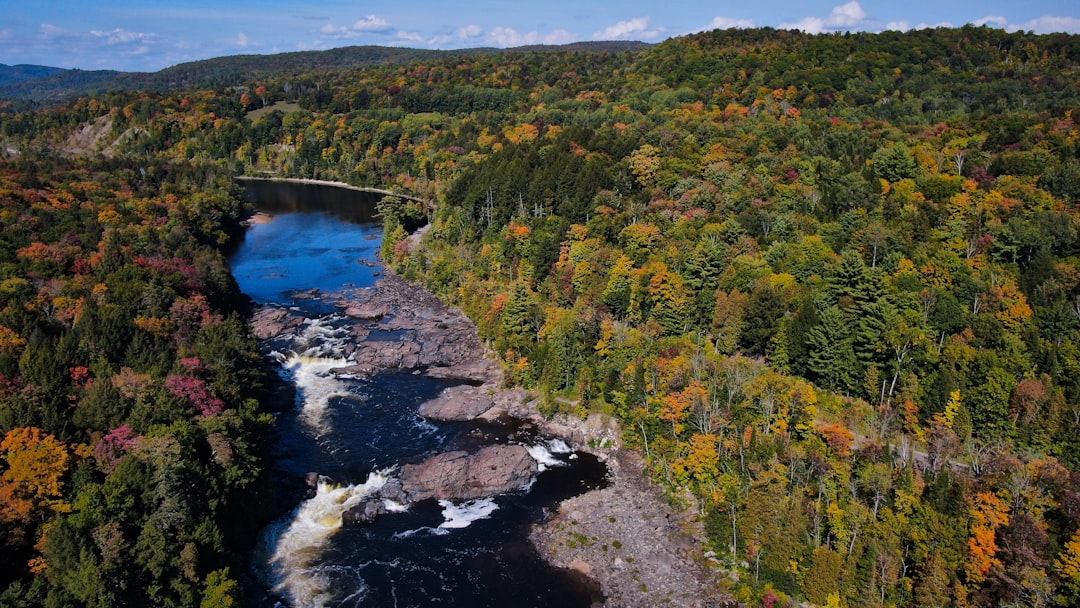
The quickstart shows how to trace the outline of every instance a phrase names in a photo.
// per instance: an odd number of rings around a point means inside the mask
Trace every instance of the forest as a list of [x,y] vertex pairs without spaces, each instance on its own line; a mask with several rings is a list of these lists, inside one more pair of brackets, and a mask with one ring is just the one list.
[[[5,543],[5,603],[83,606],[143,603],[230,605],[252,522],[236,523],[236,498],[266,495],[262,447],[270,422],[244,387],[259,385],[255,346],[243,325],[244,308],[219,254],[243,213],[229,182],[237,174],[328,179],[395,190],[435,202],[431,207],[392,197],[383,201],[386,264],[465,310],[503,363],[507,380],[536,392],[548,414],[607,414],[621,420],[624,444],[645,454],[653,479],[704,523],[711,566],[739,601],[751,606],[1074,606],[1080,600],[1080,37],[967,28],[816,35],[770,29],[707,31],[639,49],[528,50],[427,57],[403,63],[268,73],[192,90],[110,91],[53,108],[0,113],[3,227],[0,332],[0,419]],[[183,495],[192,474],[211,480],[213,492]],[[417,248],[404,237],[425,219],[431,226]],[[164,538],[179,539],[180,554],[161,550]]]

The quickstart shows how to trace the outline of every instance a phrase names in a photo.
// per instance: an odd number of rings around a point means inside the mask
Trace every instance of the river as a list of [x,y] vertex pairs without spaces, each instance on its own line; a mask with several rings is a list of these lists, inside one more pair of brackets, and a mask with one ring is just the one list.
[[[248,196],[270,221],[252,225],[229,259],[241,289],[260,305],[285,307],[306,317],[298,335],[264,341],[264,353],[279,363],[279,375],[296,389],[295,403],[278,415],[274,460],[276,477],[295,495],[295,508],[267,528],[252,556],[253,570],[268,596],[283,607],[362,606],[588,606],[602,599],[595,584],[574,573],[553,568],[541,560],[526,538],[528,528],[561,500],[603,485],[607,468],[589,455],[576,453],[559,440],[524,434],[512,426],[432,422],[419,417],[417,408],[451,383],[408,372],[382,373],[367,379],[332,374],[350,363],[350,321],[319,295],[373,285],[383,270],[377,259],[382,229],[374,220],[375,195],[331,187],[288,183],[250,182],[244,184]],[[473,449],[491,440],[511,437],[530,448],[544,469],[528,490],[460,503],[425,501],[406,507],[390,506],[392,511],[367,526],[341,526],[341,513],[373,492],[401,465],[450,449]],[[316,495],[306,499],[300,490],[309,471],[320,474]]]

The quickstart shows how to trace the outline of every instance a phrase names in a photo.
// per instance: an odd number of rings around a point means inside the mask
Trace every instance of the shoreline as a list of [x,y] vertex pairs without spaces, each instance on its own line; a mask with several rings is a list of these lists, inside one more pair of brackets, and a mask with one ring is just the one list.
[[393,196],[422,203],[431,206],[429,201],[410,195],[379,188],[356,186],[344,182],[304,178],[268,177],[241,175],[233,178],[242,181],[258,181],[292,183],[326,186],[341,188],[355,191],[387,195],[388,196]]
[[[400,308],[345,312],[359,322],[371,313],[428,317],[437,309],[446,321],[455,316],[462,322],[451,322],[457,340],[471,343],[476,350],[449,376],[484,381],[482,389],[491,408],[473,415],[475,419],[493,420],[505,415],[535,424],[542,433],[561,438],[577,450],[593,453],[608,465],[610,485],[564,500],[541,522],[532,525],[527,538],[542,560],[553,566],[573,571],[597,583],[605,597],[604,606],[623,608],[648,608],[660,605],[675,605],[693,608],[721,608],[738,606],[720,586],[721,576],[709,570],[703,544],[704,534],[702,523],[691,510],[673,505],[660,486],[648,479],[642,455],[622,447],[618,420],[595,413],[583,419],[562,415],[549,419],[538,413],[539,400],[517,387],[502,388],[502,369],[482,345],[473,322],[458,308],[445,304],[423,285],[403,279],[386,267],[386,273],[368,293],[376,299],[388,297]],[[471,399],[467,394],[456,394],[450,399],[459,403]]]
[[[610,485],[562,501],[528,530],[528,541],[542,561],[593,581],[604,596],[603,606],[622,608],[649,608],[661,605],[685,606],[693,608],[724,608],[738,606],[721,586],[722,576],[708,568],[708,555],[704,553],[702,524],[693,511],[673,504],[660,486],[648,479],[642,455],[622,447],[619,422],[611,417],[593,413],[584,419],[562,415],[549,419],[539,413],[539,400],[519,387],[503,388],[502,368],[480,339],[475,325],[461,309],[447,304],[422,285],[402,278],[384,266],[384,275],[371,287],[349,289],[325,296],[351,320],[354,348],[350,356],[355,364],[340,371],[362,377],[388,370],[410,370],[432,377],[461,380],[468,383],[422,405],[437,404],[424,417],[441,420],[494,422],[508,416],[534,425],[543,434],[563,439],[576,450],[592,453],[608,465]],[[274,307],[257,314],[252,326],[260,339],[298,329],[301,323],[285,309]],[[402,332],[402,341],[368,340],[371,333]]]

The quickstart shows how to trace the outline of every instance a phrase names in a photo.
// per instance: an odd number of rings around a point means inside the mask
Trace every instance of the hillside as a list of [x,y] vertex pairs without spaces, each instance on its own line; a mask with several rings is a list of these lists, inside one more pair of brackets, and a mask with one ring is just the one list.
[[274,77],[323,70],[352,68],[362,66],[436,60],[480,54],[499,54],[509,52],[548,52],[571,51],[618,52],[648,48],[644,43],[615,41],[611,42],[585,42],[559,46],[532,46],[515,49],[481,48],[446,51],[370,46],[344,47],[321,51],[304,51],[267,55],[235,55],[179,64],[153,73],[131,73],[112,71],[65,70],[40,66],[0,66],[0,99],[54,105],[82,96],[100,94],[110,90],[139,91],[166,91],[234,86],[249,78]]
[[61,68],[35,65],[10,65],[0,64],[0,87],[21,82],[42,78],[60,72],[65,71]]
[[[376,63],[230,76],[215,88],[116,92],[49,110],[0,116],[0,134],[13,146],[56,149],[78,130],[110,117],[117,163],[205,164],[219,171],[334,180],[404,192],[438,203],[434,212],[397,197],[383,200],[384,258],[402,276],[422,282],[467,313],[502,361],[508,379],[536,393],[547,413],[584,417],[597,412],[621,419],[624,445],[643,453],[650,476],[705,527],[709,568],[746,605],[887,606],[1070,606],[1080,601],[1080,253],[1080,38],[970,27],[897,33],[812,35],[771,29],[711,31],[629,49],[560,48],[399,57],[373,50]],[[175,74],[184,83],[228,73],[224,63]],[[24,266],[47,263],[61,253],[39,248],[16,258]],[[405,229],[430,221],[418,246]]]

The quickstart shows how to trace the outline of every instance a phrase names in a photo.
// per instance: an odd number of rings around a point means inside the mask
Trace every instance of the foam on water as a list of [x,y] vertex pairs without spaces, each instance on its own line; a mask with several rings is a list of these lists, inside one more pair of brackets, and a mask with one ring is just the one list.
[[492,498],[484,498],[457,504],[444,499],[438,502],[443,508],[442,514],[445,520],[438,528],[442,529],[456,529],[468,527],[472,522],[489,517],[499,507]]
[[283,371],[289,375],[296,388],[297,401],[300,407],[302,419],[315,429],[323,430],[324,425],[323,418],[331,399],[350,395],[346,382],[334,375],[332,371],[348,365],[348,361],[344,359],[292,354],[282,364]]
[[561,439],[557,438],[554,438],[547,441],[547,446],[550,452],[557,454],[567,454],[573,452],[572,448]]
[[322,608],[335,598],[328,578],[319,566],[318,561],[325,543],[342,525],[342,514],[381,488],[388,481],[385,472],[372,472],[364,484],[337,486],[321,478],[315,496],[299,505],[292,514],[287,526],[275,526],[270,529],[266,541],[272,552],[270,563],[275,591],[288,595],[293,606],[307,608]]
[[[551,467],[559,467],[567,465],[554,456],[548,445],[538,444],[539,445],[525,446],[531,457],[536,461],[540,472],[544,471]],[[560,440],[560,443],[565,446]]]

